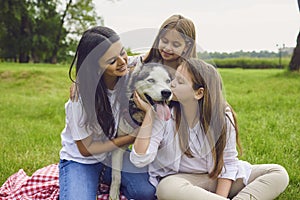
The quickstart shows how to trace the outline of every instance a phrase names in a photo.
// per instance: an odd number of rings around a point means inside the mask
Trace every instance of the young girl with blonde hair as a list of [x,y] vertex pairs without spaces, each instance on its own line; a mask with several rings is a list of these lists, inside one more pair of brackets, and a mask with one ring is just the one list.
[[151,48],[147,54],[141,56],[129,57],[129,65],[135,66],[137,62],[141,59],[143,63],[155,62],[165,65],[173,74],[181,63],[184,58],[197,57],[196,50],[196,33],[194,23],[189,19],[179,14],[175,14],[166,19],[162,24],[155,39]]

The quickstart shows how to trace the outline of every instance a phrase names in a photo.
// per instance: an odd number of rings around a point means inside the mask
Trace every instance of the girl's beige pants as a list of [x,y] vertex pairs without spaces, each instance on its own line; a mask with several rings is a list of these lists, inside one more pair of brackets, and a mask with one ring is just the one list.
[[[261,164],[259,165],[252,165],[252,171],[246,186],[243,184],[242,179],[238,179],[232,183],[231,189],[228,198],[235,200],[269,200],[274,199],[282,193],[288,185],[289,179],[288,173],[282,166],[275,164]],[[216,190],[217,180],[213,180],[207,176],[209,174],[188,174],[178,173],[180,174],[171,175],[166,177],[161,180],[157,187],[157,196],[159,200],[222,200],[227,199],[214,193]]]

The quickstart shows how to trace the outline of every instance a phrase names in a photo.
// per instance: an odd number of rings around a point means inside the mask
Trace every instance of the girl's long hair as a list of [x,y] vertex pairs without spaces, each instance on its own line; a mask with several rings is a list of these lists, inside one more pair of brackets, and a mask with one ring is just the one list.
[[[75,55],[69,70],[69,78],[76,84],[76,88],[83,105],[84,113],[83,119],[81,125],[94,131],[97,131],[97,124],[99,124],[106,136],[110,139],[114,137],[115,129],[115,120],[112,111],[111,105],[108,98],[107,92],[107,88],[102,76],[105,70],[99,66],[99,60],[113,43],[119,40],[119,36],[111,29],[107,27],[97,26],[85,31],[79,42]],[[76,80],[72,80],[72,69],[75,62],[76,62]]]
[[179,55],[181,56],[179,62],[178,60],[178,65],[182,62],[181,57],[183,58],[196,57],[196,43],[195,45],[196,38],[195,27],[192,21],[191,20],[186,18],[181,15],[173,15],[167,19],[161,26],[158,34],[156,37],[151,49],[149,53],[144,60],[145,63],[152,62],[162,62],[163,58],[161,56],[159,52],[158,45],[161,38],[165,35],[166,31],[171,30],[175,30],[182,35],[182,36],[185,40],[187,46],[188,44],[188,49],[183,55]]
[[[198,59],[188,59],[182,66],[186,68],[192,78],[193,84],[193,89],[197,90],[202,87],[204,88],[204,96],[198,101],[200,126],[203,130],[208,140],[214,163],[213,168],[208,175],[212,178],[217,178],[221,171],[224,165],[223,154],[226,143],[226,135],[227,129],[226,120],[230,120],[236,131],[236,140],[241,153],[241,148],[238,135],[238,130],[235,113],[225,100],[222,89],[222,81],[220,75],[214,67]],[[193,157],[189,147],[189,137],[186,133],[188,129],[183,115],[179,103],[173,103],[175,111],[176,128],[178,132],[180,145],[181,150],[189,157]],[[226,117],[225,110],[229,107],[233,114],[233,121],[231,121],[230,117]]]

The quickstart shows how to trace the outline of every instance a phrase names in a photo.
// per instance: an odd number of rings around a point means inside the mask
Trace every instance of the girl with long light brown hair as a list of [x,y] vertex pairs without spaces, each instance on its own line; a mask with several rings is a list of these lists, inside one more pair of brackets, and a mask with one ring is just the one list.
[[131,152],[131,160],[138,168],[149,164],[150,182],[157,187],[157,197],[161,200],[180,200],[184,199],[195,200],[205,199],[209,200],[236,199],[257,199],[261,200],[273,199],[283,192],[288,185],[289,179],[287,172],[282,166],[275,164],[266,164],[254,165],[238,159],[238,151],[239,141],[237,123],[234,111],[225,100],[223,93],[221,77],[214,67],[198,59],[189,59],[178,67],[174,79],[171,83],[171,87],[173,94],[172,111],[172,118],[166,122],[159,120],[148,103],[142,101],[135,93],[135,101],[140,109],[145,111],[146,115]]

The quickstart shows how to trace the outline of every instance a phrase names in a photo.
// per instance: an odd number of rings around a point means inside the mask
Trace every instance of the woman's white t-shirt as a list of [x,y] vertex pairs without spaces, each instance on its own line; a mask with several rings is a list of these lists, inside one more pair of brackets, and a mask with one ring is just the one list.
[[[108,155],[108,153],[103,153],[86,157],[81,155],[76,145],[76,141],[81,140],[88,137],[88,136],[93,135],[93,141],[102,141],[104,142],[108,140],[99,124],[96,125],[96,131],[92,131],[92,130],[83,126],[84,111],[80,97],[78,101],[74,101],[68,100],[65,104],[66,124],[61,134],[62,148],[60,152],[60,159],[65,160],[70,160],[81,163],[88,164],[92,164],[103,161]],[[114,116],[115,122],[115,135],[118,126],[119,116],[120,103],[116,101],[117,90],[108,90],[108,96],[110,103],[111,101],[112,112]]]

